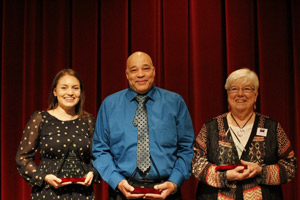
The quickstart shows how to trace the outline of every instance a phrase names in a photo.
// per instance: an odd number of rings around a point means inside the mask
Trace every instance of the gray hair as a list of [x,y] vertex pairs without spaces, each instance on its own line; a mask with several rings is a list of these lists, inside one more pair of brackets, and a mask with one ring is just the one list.
[[227,90],[230,88],[232,83],[237,80],[242,80],[246,82],[251,82],[254,86],[255,91],[257,91],[259,87],[259,80],[257,74],[253,71],[247,68],[244,68],[233,71],[226,80],[225,87],[226,91]]

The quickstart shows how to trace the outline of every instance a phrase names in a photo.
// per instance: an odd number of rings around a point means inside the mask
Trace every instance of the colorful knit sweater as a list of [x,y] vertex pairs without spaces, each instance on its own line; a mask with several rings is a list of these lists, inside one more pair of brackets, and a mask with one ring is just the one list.
[[[282,199],[281,183],[285,183],[291,180],[295,176],[296,168],[296,158],[289,141],[284,131],[279,123],[267,117],[257,113],[251,134],[243,152],[241,159],[247,161],[258,163],[262,168],[262,172],[259,176],[241,181],[228,181],[224,172],[216,171],[216,166],[222,164],[240,164],[237,151],[230,133],[226,133],[228,129],[227,112],[205,123],[196,139],[196,143],[194,149],[194,156],[192,164],[192,172],[199,181],[197,192],[197,199],[207,199],[211,200],[216,199],[240,199],[248,200],[267,199]],[[257,135],[258,128],[262,128],[267,129],[267,136],[263,136]]]

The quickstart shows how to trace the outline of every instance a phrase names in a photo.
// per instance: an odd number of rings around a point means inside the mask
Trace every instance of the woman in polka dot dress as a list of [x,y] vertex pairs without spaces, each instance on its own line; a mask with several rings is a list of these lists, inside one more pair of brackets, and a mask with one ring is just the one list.
[[[25,128],[17,153],[16,158],[17,168],[22,177],[33,187],[32,192],[31,199],[45,199],[49,200],[54,199],[86,199],[95,199],[92,184],[99,182],[99,175],[92,165],[91,147],[94,129],[94,117],[83,110],[84,96],[84,92],[81,79],[77,73],[71,69],[64,69],[57,74],[53,81],[49,99],[49,107],[47,111],[36,111],[31,117]],[[37,166],[34,161],[38,149],[40,149],[40,164]]]

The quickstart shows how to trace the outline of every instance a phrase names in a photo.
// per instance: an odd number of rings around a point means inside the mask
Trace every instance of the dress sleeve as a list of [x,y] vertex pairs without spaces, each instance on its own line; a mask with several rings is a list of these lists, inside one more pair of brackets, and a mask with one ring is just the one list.
[[94,132],[95,126],[95,120],[93,116],[92,115],[88,115],[87,119],[88,121],[89,126],[90,144],[91,144],[90,147],[90,163],[88,165],[88,171],[92,171],[94,175],[93,182],[95,184],[100,183],[100,176],[97,170],[93,167],[92,162],[92,144]]
[[227,179],[225,173],[227,172],[220,172],[216,170],[216,165],[208,161],[207,156],[207,128],[205,124],[204,124],[196,138],[196,142],[194,148],[194,156],[192,162],[192,172],[197,179],[202,182],[210,186],[217,188],[234,187],[234,182],[227,181]]
[[286,134],[280,124],[278,122],[277,131],[277,135],[278,157],[279,159],[277,163],[272,165],[263,165],[262,168],[261,178],[260,182],[263,184],[270,185],[281,185],[279,184],[285,183],[292,180],[295,176],[297,164],[296,162],[296,158],[290,142]]
[[41,112],[38,112],[38,111],[33,114],[28,122],[25,127],[17,152],[15,160],[16,160],[17,168],[22,177],[30,184],[28,185],[36,185],[41,186],[43,183],[45,175],[36,165],[34,161],[39,145],[40,126],[42,119],[42,118]]

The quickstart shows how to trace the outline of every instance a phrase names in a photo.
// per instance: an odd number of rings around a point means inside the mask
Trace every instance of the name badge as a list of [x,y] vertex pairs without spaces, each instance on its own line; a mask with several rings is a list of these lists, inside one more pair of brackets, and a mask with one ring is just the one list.
[[256,134],[256,135],[266,137],[267,135],[268,129],[264,128],[258,128]]

